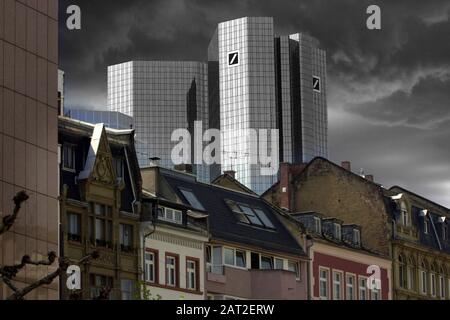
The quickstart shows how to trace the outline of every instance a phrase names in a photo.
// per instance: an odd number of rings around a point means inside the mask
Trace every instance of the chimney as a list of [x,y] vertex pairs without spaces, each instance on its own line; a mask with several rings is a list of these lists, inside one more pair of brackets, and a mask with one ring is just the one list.
[[351,162],[349,161],[344,161],[341,163],[341,167],[348,171],[351,171]]
[[374,176],[372,175],[365,175],[365,179],[369,181],[374,182]]
[[236,171],[232,170],[226,170],[228,171],[224,171],[224,174],[231,176],[234,180],[235,179],[236,173]]
[[294,202],[291,200],[295,198],[295,194],[293,194],[292,183],[292,177],[294,177],[301,173],[306,166],[306,164],[298,164],[280,163],[280,182],[279,186],[280,186],[279,192],[280,200],[280,207],[283,209],[287,209],[290,211],[294,210],[292,203]]

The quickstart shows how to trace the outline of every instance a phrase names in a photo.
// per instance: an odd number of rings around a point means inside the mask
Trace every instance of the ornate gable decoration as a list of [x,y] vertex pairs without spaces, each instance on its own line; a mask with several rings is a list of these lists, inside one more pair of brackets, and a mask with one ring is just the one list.
[[92,137],[89,151],[84,170],[80,173],[79,178],[81,180],[89,179],[90,180],[112,185],[116,184],[116,177],[112,162],[112,156],[109,145],[104,124],[97,124],[94,129]]

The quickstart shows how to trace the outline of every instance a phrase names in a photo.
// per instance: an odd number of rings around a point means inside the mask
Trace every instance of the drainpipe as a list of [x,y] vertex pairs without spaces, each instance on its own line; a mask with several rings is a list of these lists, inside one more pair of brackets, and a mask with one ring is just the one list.
[[[313,246],[314,242],[313,243],[313,238],[308,235],[306,235],[306,243],[307,243],[306,247],[307,255],[309,260],[307,263],[307,298],[308,300],[312,300],[311,285],[311,276],[312,278],[311,270],[312,268],[311,267],[312,259],[310,255],[311,255],[311,247]],[[309,246],[308,244],[309,242]]]

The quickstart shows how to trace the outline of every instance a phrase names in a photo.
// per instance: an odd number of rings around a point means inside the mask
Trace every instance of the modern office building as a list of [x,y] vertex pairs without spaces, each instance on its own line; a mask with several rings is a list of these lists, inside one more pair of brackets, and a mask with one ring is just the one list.
[[[232,170],[236,172],[236,178],[257,193],[262,193],[277,180],[278,174],[268,175],[261,175],[262,163],[252,164],[250,160],[255,157],[257,141],[247,133],[248,129],[279,129],[278,156],[280,162],[299,163],[311,161],[315,156],[327,156],[327,115],[326,92],[326,69],[325,52],[319,48],[318,41],[306,35],[298,34],[287,36],[275,37],[272,17],[246,17],[219,24],[208,48],[209,72],[209,122],[211,126],[219,124],[222,131],[221,152],[221,172]],[[218,173],[216,169],[212,174],[213,179]],[[269,143],[268,150],[270,155],[271,148]]]
[[[118,111],[130,116],[134,119],[134,125],[136,132],[136,142],[139,161],[141,166],[148,166],[151,158],[159,158],[159,165],[168,168],[175,168],[171,156],[172,150],[180,141],[171,141],[173,132],[178,129],[188,129],[192,136],[195,121],[202,121],[203,131],[208,130],[208,85],[207,64],[202,62],[174,61],[132,61],[108,67],[108,106],[110,111]],[[202,181],[209,181],[209,168],[199,164],[192,167],[193,173]],[[192,146],[191,151],[195,151]]]
[[64,116],[74,119],[93,124],[103,123],[106,127],[114,129],[130,129],[134,127],[133,122],[134,124],[133,118],[125,114],[119,112],[111,111],[84,110],[81,109],[67,109]]
[[[58,111],[58,0],[38,1],[28,1],[2,0],[0,4],[0,168],[0,216],[11,214],[14,206],[12,199],[18,191],[25,190],[30,197],[21,210],[13,228],[0,237],[0,265],[20,265],[23,256],[28,255],[34,260],[45,260],[49,251],[58,252],[58,141],[57,115]],[[27,266],[15,278],[14,285],[20,288],[35,282],[56,269],[57,263],[51,266]],[[51,284],[36,289],[27,294],[26,299],[58,299],[59,285],[57,279]],[[0,287],[0,299],[6,299],[12,292],[1,282]]]

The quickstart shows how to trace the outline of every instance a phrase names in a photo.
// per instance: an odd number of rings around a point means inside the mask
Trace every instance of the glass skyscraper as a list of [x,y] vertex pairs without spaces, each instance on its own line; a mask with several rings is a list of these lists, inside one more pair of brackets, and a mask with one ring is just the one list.
[[[206,63],[185,61],[132,61],[108,67],[108,105],[110,111],[118,111],[130,116],[134,119],[134,127],[136,131],[136,145],[139,161],[141,166],[149,165],[151,158],[155,157],[160,158],[160,166],[168,168],[174,168],[171,156],[173,148],[179,143],[171,141],[172,133],[177,129],[188,129],[192,135],[195,121],[202,121],[203,131],[208,130],[208,76]],[[199,180],[209,182],[210,175],[208,167],[201,165],[193,165],[192,170]]]
[[[247,129],[279,129],[279,161],[294,163],[308,162],[317,155],[327,157],[327,121],[325,52],[318,47],[318,40],[303,34],[275,37],[273,27],[273,19],[269,17],[246,17],[219,24],[208,47],[209,83],[209,100],[210,126],[218,125],[222,131],[221,152],[221,171],[235,170],[237,179],[257,193],[262,193],[278,179],[278,175],[262,175],[261,170],[264,166],[260,164],[252,164],[250,159],[255,156],[257,141],[247,133]],[[220,171],[215,168],[210,172],[213,179]]]

